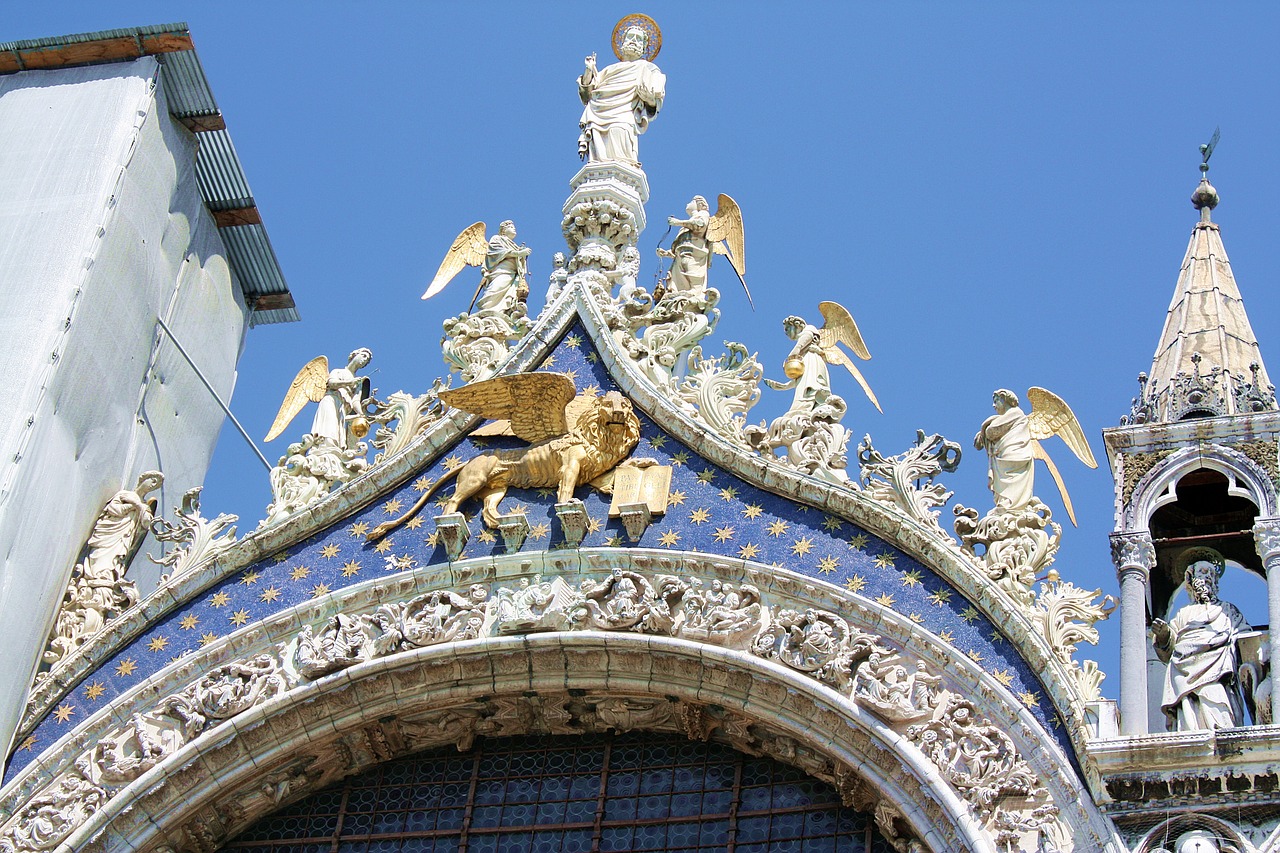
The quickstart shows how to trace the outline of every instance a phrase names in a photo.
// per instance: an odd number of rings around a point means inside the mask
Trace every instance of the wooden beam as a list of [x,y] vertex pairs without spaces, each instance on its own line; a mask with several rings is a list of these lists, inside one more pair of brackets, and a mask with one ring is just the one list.
[[248,225],[261,225],[262,221],[256,206],[226,210],[217,210],[211,211],[213,215],[216,226],[220,228]]
[[184,116],[177,119],[187,128],[194,133],[221,130],[226,130],[226,125],[221,112],[210,115],[200,115]]
[[0,75],[31,69],[50,69],[88,64],[132,60],[142,56],[190,50],[195,49],[190,34],[183,32],[166,33],[99,39],[90,41],[12,51],[0,52]]
[[296,304],[288,291],[281,293],[260,294],[253,302],[252,309],[256,311],[263,311],[295,308]]
[[189,33],[170,32],[166,33],[146,35],[141,37],[141,44],[143,52],[148,55],[193,50],[194,46]]

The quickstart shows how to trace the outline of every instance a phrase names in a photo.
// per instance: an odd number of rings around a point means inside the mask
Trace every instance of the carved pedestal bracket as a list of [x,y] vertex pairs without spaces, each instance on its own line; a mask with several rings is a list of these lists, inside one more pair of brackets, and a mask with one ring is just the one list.
[[555,504],[555,510],[564,537],[565,543],[571,547],[576,547],[581,543],[587,532],[588,514],[584,504],[580,499],[572,499],[566,502]]
[[507,553],[513,553],[519,551],[527,537],[530,529],[526,514],[522,512],[504,514],[498,518],[498,528]]
[[465,517],[462,513],[455,512],[440,515],[435,518],[436,528],[439,542],[444,548],[450,560],[457,560],[469,539],[470,533]]
[[652,520],[652,516],[648,503],[637,503],[633,504],[625,504],[619,508],[621,518],[629,538],[633,542],[639,541]]

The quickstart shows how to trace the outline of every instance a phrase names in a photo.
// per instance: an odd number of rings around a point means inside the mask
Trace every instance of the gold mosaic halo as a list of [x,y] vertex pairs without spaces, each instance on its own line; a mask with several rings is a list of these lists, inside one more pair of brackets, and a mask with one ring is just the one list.
[[637,12],[624,17],[615,26],[612,36],[612,46],[615,57],[621,61],[623,58],[620,51],[623,36],[630,27],[637,27],[645,31],[647,35],[647,42],[646,51],[642,58],[650,62],[659,54],[662,44],[662,36],[661,31],[656,22],[649,16]]

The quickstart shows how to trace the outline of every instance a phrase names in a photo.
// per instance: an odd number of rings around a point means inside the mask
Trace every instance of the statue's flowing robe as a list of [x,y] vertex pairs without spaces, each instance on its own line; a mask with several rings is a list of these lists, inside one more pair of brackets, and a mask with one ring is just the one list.
[[355,383],[354,374],[344,366],[330,371],[327,382],[327,390],[317,407],[310,431],[312,435],[327,438],[340,448],[347,448],[346,422],[346,415],[352,412],[349,398],[351,386]]
[[983,427],[990,461],[990,485],[998,507],[1016,509],[1027,505],[1032,499],[1034,464],[1032,441],[1027,416],[1020,407],[1014,406],[995,416]]
[[678,291],[694,293],[700,297],[705,291],[712,250],[705,236],[710,217],[706,211],[696,211],[690,217],[690,221],[697,223],[693,228],[681,228],[672,244],[672,252],[675,257],[671,269],[671,287]]
[[517,288],[523,277],[524,266],[519,247],[514,241],[499,233],[490,240],[484,262],[483,272],[485,284],[484,289],[475,306],[477,312],[508,313],[518,300]]
[[588,83],[579,78],[580,95],[585,105],[579,124],[588,138],[588,161],[622,161],[633,165],[638,164],[638,135],[645,132],[648,123],[660,110],[665,94],[665,77],[656,65],[646,60],[618,61],[596,72],[595,78]]
[[1179,731],[1222,728],[1241,725],[1243,721],[1242,703],[1235,684],[1238,665],[1235,639],[1239,633],[1250,628],[1237,608],[1226,602],[1211,604],[1192,603],[1181,608],[1171,622],[1171,653],[1166,675],[1162,705],[1172,730]]

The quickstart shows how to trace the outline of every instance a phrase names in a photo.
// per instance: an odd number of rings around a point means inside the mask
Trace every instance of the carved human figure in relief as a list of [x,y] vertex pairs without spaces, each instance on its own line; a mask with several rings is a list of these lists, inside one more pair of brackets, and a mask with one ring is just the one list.
[[1081,461],[1095,469],[1097,464],[1077,419],[1064,400],[1043,388],[1033,387],[1026,393],[1033,409],[1029,416],[1020,408],[1018,395],[1007,389],[999,389],[993,393],[993,403],[996,413],[985,420],[975,438],[974,448],[988,451],[989,461],[988,484],[993,493],[997,509],[1018,510],[1029,505],[1033,499],[1034,461],[1039,458],[1045,462],[1058,487],[1071,521],[1075,524],[1074,508],[1058,470],[1040,444],[1040,440],[1058,435]]
[[1236,637],[1251,628],[1236,607],[1218,598],[1218,582],[1226,566],[1219,555],[1206,553],[1187,566],[1184,583],[1191,602],[1179,609],[1170,623],[1156,618],[1152,626],[1155,649],[1161,660],[1168,663],[1161,706],[1171,731],[1180,731],[1223,728],[1242,725],[1244,721],[1242,702],[1236,681],[1238,666]]
[[776,390],[794,389],[793,401],[786,416],[811,412],[832,395],[828,364],[843,364],[859,383],[873,405],[880,409],[878,400],[855,365],[837,345],[842,343],[850,347],[859,358],[867,360],[870,356],[856,324],[847,310],[836,302],[824,302],[819,305],[825,324],[820,328],[793,314],[783,321],[784,332],[795,343],[784,362],[784,369],[789,381],[781,383],[765,378],[766,385]]
[[[153,519],[157,504],[155,500],[146,500],[146,495],[160,487],[164,476],[155,470],[140,474],[135,488],[119,490],[102,509],[88,540],[88,554],[81,565],[80,582],[82,596],[89,598],[81,603],[100,605],[105,608],[120,608],[113,591],[123,577]],[[127,603],[131,606],[136,600],[136,592],[132,592],[133,601]]]
[[579,155],[590,162],[617,161],[638,168],[638,136],[646,131],[649,123],[660,111],[665,95],[665,76],[651,60],[660,48],[660,40],[651,45],[649,35],[642,26],[627,26],[621,34],[620,45],[615,39],[615,52],[620,61],[598,70],[594,53],[586,57],[584,73],[577,79],[579,95],[584,107],[580,120]]

